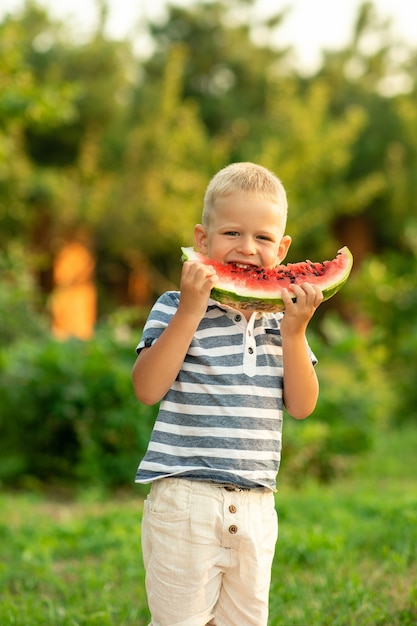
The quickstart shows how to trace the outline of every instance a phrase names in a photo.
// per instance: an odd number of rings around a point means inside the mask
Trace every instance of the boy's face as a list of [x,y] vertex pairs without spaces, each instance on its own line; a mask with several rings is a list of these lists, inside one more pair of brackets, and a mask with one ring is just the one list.
[[271,199],[259,194],[250,194],[243,192],[236,192],[218,199],[210,217],[209,224],[207,228],[199,224],[195,228],[195,245],[199,252],[214,260],[226,263],[238,263],[245,266],[250,265],[272,268],[282,262],[286,255],[292,239],[284,235],[285,221],[285,216],[278,204]]

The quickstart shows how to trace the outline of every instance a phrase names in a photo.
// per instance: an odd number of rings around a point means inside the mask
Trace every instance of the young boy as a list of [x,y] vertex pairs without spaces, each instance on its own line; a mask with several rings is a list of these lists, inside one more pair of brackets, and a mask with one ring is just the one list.
[[[192,261],[184,263],[179,291],[162,294],[149,315],[139,346],[132,376],[136,398],[148,405],[162,401],[146,455],[138,467],[136,482],[153,484],[145,504],[142,527],[142,542],[148,600],[153,626],[267,626],[271,569],[278,529],[274,500],[275,483],[280,461],[283,405],[295,419],[304,419],[314,410],[318,395],[318,383],[313,365],[315,361],[305,338],[306,327],[323,298],[320,290],[307,283],[282,292],[286,313],[267,314],[229,308],[210,299],[210,292],[217,279],[214,268]],[[287,206],[286,194],[275,174],[254,163],[235,163],[219,171],[209,183],[205,196],[202,224],[195,225],[194,240],[196,250],[216,261],[271,268],[283,262],[292,239],[285,233]]]

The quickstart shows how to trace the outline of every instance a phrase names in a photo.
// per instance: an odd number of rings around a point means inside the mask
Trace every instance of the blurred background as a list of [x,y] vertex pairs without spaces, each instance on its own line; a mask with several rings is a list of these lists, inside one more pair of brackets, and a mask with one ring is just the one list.
[[355,258],[354,270],[343,291],[319,309],[308,336],[319,359],[320,399],[314,418],[301,425],[285,425],[285,462],[295,482],[307,476],[326,482],[349,472],[350,462],[392,431],[416,427],[417,308],[417,46],[406,26],[413,24],[409,1],[407,16],[390,14],[385,2],[263,2],[255,0],[112,3],[105,0],[66,7],[65,3],[3,1],[0,16],[0,480],[3,486],[37,489],[53,485],[96,484],[111,488],[131,485],[156,413],[156,407],[143,407],[134,399],[129,376],[142,326],[154,299],[164,290],[177,288],[180,269],[180,246],[192,244],[192,228],[200,219],[204,190],[213,173],[231,161],[252,160],[272,169],[282,180],[289,197],[288,232],[293,239],[288,261],[332,259],[343,244],[349,246]]

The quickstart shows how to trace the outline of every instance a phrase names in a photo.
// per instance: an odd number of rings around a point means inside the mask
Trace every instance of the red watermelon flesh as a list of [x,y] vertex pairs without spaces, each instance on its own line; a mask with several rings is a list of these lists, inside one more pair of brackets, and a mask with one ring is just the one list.
[[194,260],[214,267],[219,278],[211,293],[212,299],[232,307],[240,309],[273,312],[282,311],[284,306],[281,296],[281,288],[290,288],[292,284],[300,284],[307,282],[319,286],[323,294],[323,299],[327,300],[337,292],[345,283],[350,273],[353,263],[353,258],[349,249],[345,246],[339,250],[335,260],[315,263],[308,261],[278,266],[270,269],[252,266],[244,267],[233,263],[225,264],[215,261],[196,252],[192,247],[182,248],[182,260]]

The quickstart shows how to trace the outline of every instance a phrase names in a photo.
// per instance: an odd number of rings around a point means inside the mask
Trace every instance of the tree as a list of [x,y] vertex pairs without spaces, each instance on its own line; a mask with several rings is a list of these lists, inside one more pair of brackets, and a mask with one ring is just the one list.
[[[155,52],[144,65],[145,78],[152,81],[161,75],[169,57],[171,49],[179,44],[184,48],[183,82],[181,92],[182,99],[196,102],[200,117],[211,136],[225,135],[231,138],[231,160],[241,158],[240,154],[232,149],[236,139],[256,129],[258,118],[264,114],[267,98],[269,75],[288,67],[287,49],[273,49],[269,43],[274,32],[284,20],[284,11],[279,11],[264,19],[257,13],[254,0],[236,0],[230,1],[218,0],[195,3],[186,8],[169,5],[167,19],[162,23],[149,23],[149,30],[155,42]],[[264,43],[255,43],[252,36],[261,32]]]
[[52,128],[69,122],[76,114],[74,103],[76,87],[68,82],[56,80],[46,83],[36,77],[34,70],[27,57],[30,45],[24,23],[18,19],[7,18],[0,26],[0,79],[1,83],[0,98],[0,152],[2,159],[2,174],[0,180],[0,242],[3,246],[13,237],[31,239],[31,233],[36,227],[39,217],[29,208],[36,193],[40,193],[36,165],[31,158],[27,149],[26,134],[28,128]]
[[[152,287],[157,291],[161,285],[161,275],[165,277],[164,285],[178,285],[180,245],[192,245],[192,226],[201,219],[202,199],[210,171],[223,163],[226,156],[222,143],[209,138],[198,116],[194,102],[181,100],[183,68],[185,59],[183,47],[179,46],[172,49],[163,76],[138,92],[131,115],[129,128],[121,158],[120,174],[114,181],[107,203],[106,218],[97,228],[97,240],[100,248],[108,248],[134,267],[146,260],[158,270],[149,273],[158,283]],[[120,214],[119,206],[123,206],[123,215]]]

